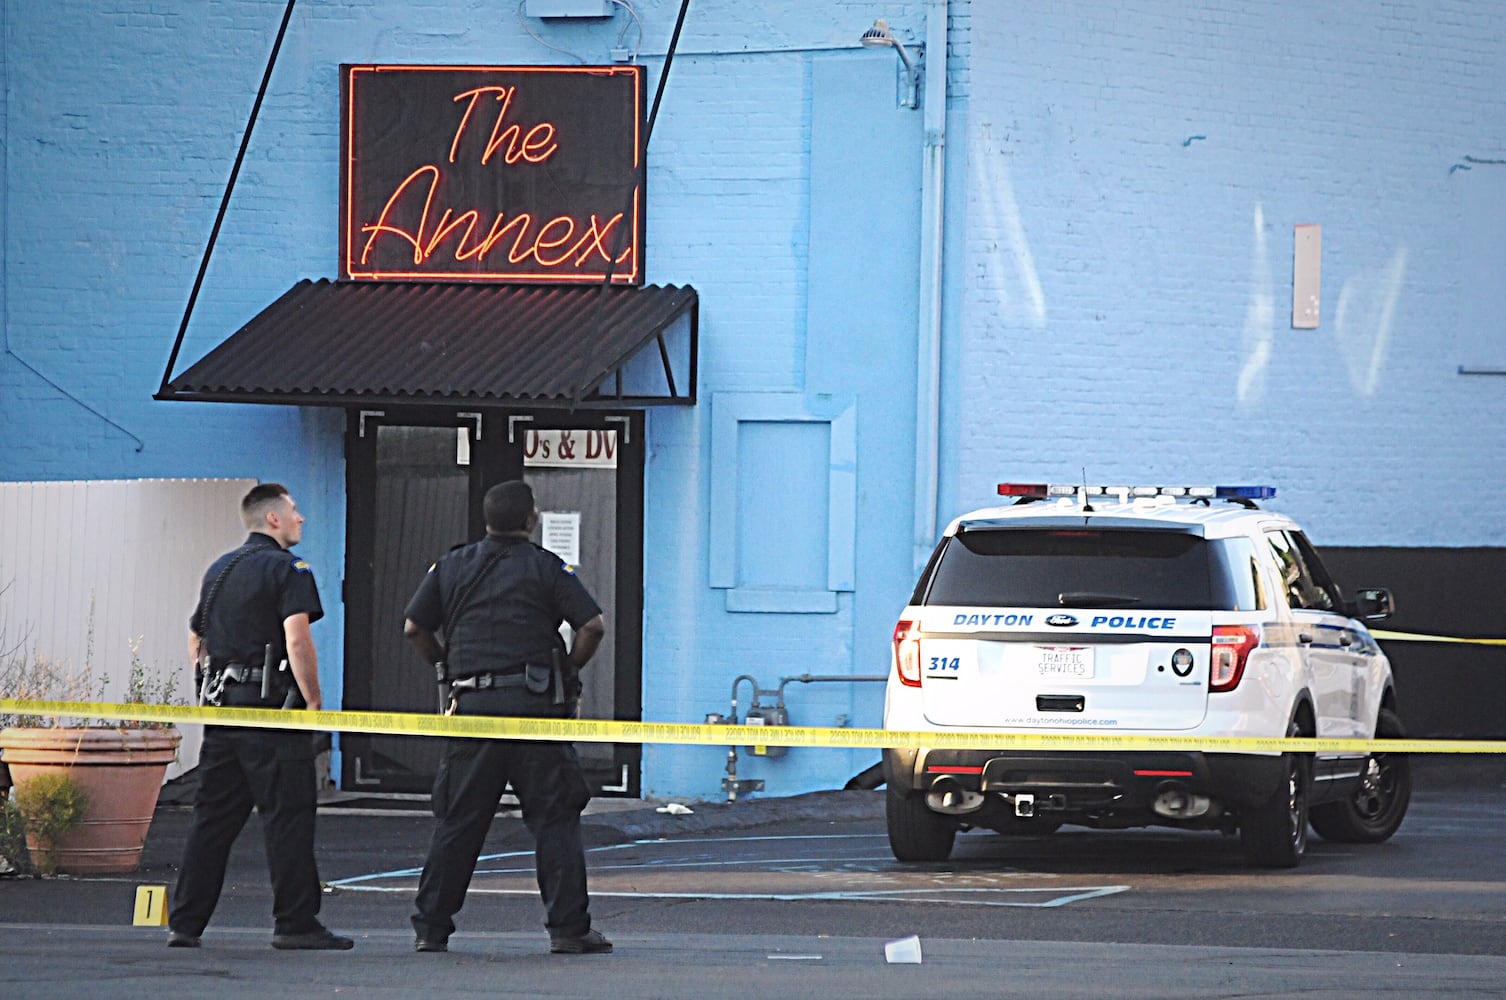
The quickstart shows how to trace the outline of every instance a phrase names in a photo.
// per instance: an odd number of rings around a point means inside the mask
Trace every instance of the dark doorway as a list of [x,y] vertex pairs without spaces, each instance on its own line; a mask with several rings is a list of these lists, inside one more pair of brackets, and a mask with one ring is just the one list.
[[[489,485],[519,476],[532,484],[544,522],[536,540],[572,563],[603,608],[609,624],[608,638],[583,677],[582,718],[641,719],[642,528],[643,422],[641,413],[612,414],[541,411],[454,412],[415,409],[407,412],[350,411],[347,432],[347,540],[344,708],[358,710],[434,713],[440,708],[434,670],[420,663],[401,633],[403,607],[429,566],[453,546],[479,538],[484,529],[480,500]],[[341,785],[347,792],[428,793],[440,750],[435,738],[351,734],[341,737]],[[641,748],[635,744],[580,744],[577,748],[596,794],[638,796]]]

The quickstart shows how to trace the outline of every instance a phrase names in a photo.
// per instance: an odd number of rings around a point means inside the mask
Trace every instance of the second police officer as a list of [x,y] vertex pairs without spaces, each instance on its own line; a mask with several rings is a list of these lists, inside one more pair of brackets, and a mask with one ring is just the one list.
[[[568,717],[576,715],[579,692],[578,671],[592,658],[606,632],[601,609],[576,575],[558,556],[530,542],[539,517],[531,487],[517,479],[492,486],[484,496],[485,538],[451,551],[430,569],[405,609],[405,633],[428,665],[441,664],[441,677],[453,691],[450,711],[458,715]],[[448,738],[432,791],[435,825],[412,916],[417,952],[446,952],[482,846],[503,793],[509,782],[520,803],[524,822],[534,837],[537,881],[545,909],[551,952],[565,954],[610,953],[613,944],[591,925],[580,817],[591,795],[573,746],[567,742]],[[562,620],[576,630],[568,651],[559,630]]]

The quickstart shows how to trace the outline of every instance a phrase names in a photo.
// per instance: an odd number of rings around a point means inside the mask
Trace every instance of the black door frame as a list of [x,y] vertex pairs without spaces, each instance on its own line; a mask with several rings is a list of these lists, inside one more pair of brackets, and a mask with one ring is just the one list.
[[[340,595],[345,609],[344,662],[344,708],[368,708],[374,703],[368,673],[364,687],[351,666],[371,662],[375,540],[370,528],[375,518],[376,435],[370,432],[373,425],[472,427],[469,536],[476,539],[485,531],[480,502],[486,488],[499,481],[523,477],[523,434],[530,428],[595,430],[608,429],[618,431],[616,592],[614,617],[615,671],[613,718],[619,721],[642,721],[642,660],[645,434],[646,422],[643,410],[560,410],[545,408],[386,407],[379,410],[347,410],[345,462],[347,511],[345,564]],[[592,775],[593,793],[634,797],[641,796],[641,744],[614,744],[614,775]],[[342,748],[342,785],[353,791],[353,761]]]

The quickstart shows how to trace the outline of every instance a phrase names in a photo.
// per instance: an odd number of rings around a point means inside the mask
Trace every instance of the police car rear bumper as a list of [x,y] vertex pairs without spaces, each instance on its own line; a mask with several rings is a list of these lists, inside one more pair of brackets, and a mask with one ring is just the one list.
[[1193,752],[1064,752],[898,749],[884,750],[885,779],[893,792],[927,794],[937,787],[1012,797],[1025,794],[1069,812],[1130,811],[1150,810],[1156,797],[1172,785],[1236,808],[1265,803],[1287,777],[1281,757]]

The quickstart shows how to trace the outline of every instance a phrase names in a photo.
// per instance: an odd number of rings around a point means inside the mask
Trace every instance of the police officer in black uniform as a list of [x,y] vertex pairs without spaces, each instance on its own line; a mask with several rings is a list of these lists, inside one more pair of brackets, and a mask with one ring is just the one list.
[[[431,568],[405,609],[405,633],[428,664],[441,664],[441,679],[450,685],[452,714],[567,718],[576,715],[579,691],[578,673],[595,652],[605,633],[601,609],[569,566],[529,540],[539,520],[531,488],[520,480],[495,484],[483,498],[487,535],[480,541],[454,549]],[[449,739],[434,783],[433,810],[437,818],[412,917],[417,952],[444,952],[503,791],[510,782],[522,808],[523,821],[535,838],[536,871],[553,954],[610,953],[613,944],[591,926],[579,817],[591,795],[573,746],[567,742]],[[576,631],[568,652],[558,628],[563,620]]]
[[[274,949],[346,950],[354,941],[330,932],[318,921],[322,889],[313,855],[317,797],[313,738],[310,732],[208,725],[204,733],[193,814],[169,918],[169,947],[196,947],[220,897],[231,847],[255,807],[261,816],[273,892]],[[209,704],[237,707],[320,709],[322,703],[315,650],[308,627],[324,615],[310,565],[287,550],[300,541],[304,519],[283,485],[265,482],[251,489],[241,501],[241,516],[250,534],[244,544],[213,563],[204,577],[199,602],[190,620],[189,649],[202,699]]]

